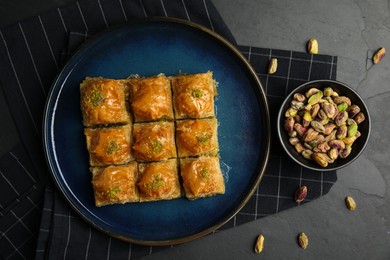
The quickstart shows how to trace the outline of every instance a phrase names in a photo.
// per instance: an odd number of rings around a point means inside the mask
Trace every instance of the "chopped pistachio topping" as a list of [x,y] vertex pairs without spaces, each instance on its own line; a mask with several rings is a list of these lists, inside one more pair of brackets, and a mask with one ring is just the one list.
[[210,140],[212,136],[212,134],[206,133],[204,133],[204,134],[196,136],[197,141],[200,143],[204,143]]
[[107,192],[107,196],[110,198],[117,198],[117,195],[119,191],[120,193],[120,188],[117,186],[110,188]]
[[192,92],[192,96],[195,98],[199,98],[203,96],[203,92],[202,91],[198,89],[194,89]]
[[95,84],[93,88],[87,97],[87,101],[93,105],[94,107],[98,106],[105,101],[105,98],[103,94],[98,88]]
[[210,175],[209,177],[209,173],[208,169],[203,168],[200,172],[201,177],[204,179],[209,179]]
[[154,174],[152,183],[146,183],[145,182],[144,187],[153,191],[155,191],[159,189],[164,186],[164,182],[162,178],[160,176],[156,175],[155,176]]
[[161,152],[163,148],[163,144],[158,140],[154,140],[151,144],[151,146],[153,153],[157,153]]
[[120,147],[118,143],[114,141],[110,141],[107,147],[106,148],[106,152],[107,154],[111,154],[116,153],[119,149],[120,151]]

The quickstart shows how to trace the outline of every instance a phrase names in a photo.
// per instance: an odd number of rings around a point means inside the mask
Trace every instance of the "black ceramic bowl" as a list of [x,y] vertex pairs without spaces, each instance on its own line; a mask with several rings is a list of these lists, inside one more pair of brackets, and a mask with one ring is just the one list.
[[[289,94],[284,101],[278,113],[277,128],[279,139],[284,149],[293,160],[304,167],[318,171],[327,171],[336,170],[345,167],[359,157],[359,156],[367,145],[369,139],[371,127],[370,116],[367,107],[362,99],[352,88],[341,82],[329,80],[314,80],[306,83],[298,87]],[[285,113],[289,107],[295,93],[300,93],[305,94],[307,90],[314,87],[322,90],[326,87],[331,87],[334,91],[338,92],[340,96],[346,96],[350,98],[352,104],[356,104],[360,107],[360,111],[364,113],[366,119],[358,125],[358,131],[362,134],[352,145],[352,152],[345,158],[337,158],[333,163],[329,163],[327,167],[322,167],[312,160],[305,159],[304,157],[295,150],[294,146],[289,143],[289,137],[284,129]]]

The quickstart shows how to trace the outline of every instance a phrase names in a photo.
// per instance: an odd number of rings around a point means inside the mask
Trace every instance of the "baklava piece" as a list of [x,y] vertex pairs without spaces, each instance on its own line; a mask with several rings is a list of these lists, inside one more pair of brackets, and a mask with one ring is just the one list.
[[212,72],[188,75],[180,75],[172,78],[172,85],[173,95],[174,111],[176,119],[189,118],[202,118],[215,116],[214,109],[214,98],[217,94],[215,82],[212,77]]
[[129,80],[130,100],[132,111],[134,116],[135,122],[139,122],[154,121],[162,119],[167,120],[174,120],[172,104],[172,97],[170,84],[170,80],[163,73],[156,76],[145,78],[134,78]]
[[169,200],[181,197],[181,190],[178,173],[178,167],[176,159],[169,159],[171,160],[157,162],[145,163],[139,163],[139,179],[138,184],[140,196],[140,202],[148,201],[165,200]]
[[123,124],[130,123],[130,116],[126,104],[125,84],[123,80],[119,80],[99,78],[87,78],[80,84],[80,91],[81,97],[80,102],[84,126],[90,126],[114,124]]
[[201,157],[197,158],[180,159],[180,169],[183,182],[183,186],[185,191],[185,196],[191,200],[214,195],[219,194],[225,194],[225,188],[224,179],[221,171],[218,157]]
[[134,143],[132,147],[133,149],[133,156],[137,159],[143,161],[155,161],[164,160],[176,157],[176,150],[174,134],[174,122],[166,122],[160,121],[158,122],[144,123],[140,123],[134,124],[133,129],[133,137]]
[[139,202],[139,195],[138,190],[136,185],[138,177],[137,163],[134,161],[129,164],[120,166],[96,167],[92,167],[91,169],[93,176],[92,183],[94,191],[95,203],[98,207],[111,204],[121,204],[129,202]]
[[85,135],[86,135],[87,147],[89,153],[90,161],[90,166],[104,166],[113,164],[114,165],[124,164],[128,162],[132,159],[131,152],[131,128],[129,124],[124,126],[105,128],[98,128],[94,129],[90,128],[85,128],[84,131]]
[[215,119],[197,119],[193,120],[183,120],[177,121],[176,130],[176,141],[178,152],[178,157],[187,157],[203,155],[207,155],[216,156],[218,153],[217,121],[216,119]]

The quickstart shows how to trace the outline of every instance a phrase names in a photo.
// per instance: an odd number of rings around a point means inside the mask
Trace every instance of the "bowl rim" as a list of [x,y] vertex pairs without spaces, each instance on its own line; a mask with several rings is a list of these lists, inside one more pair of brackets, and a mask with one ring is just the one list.
[[[346,84],[340,81],[327,79],[318,79],[316,80],[312,80],[304,83],[295,88],[284,98],[283,102],[280,107],[277,117],[277,132],[279,141],[284,150],[288,155],[292,159],[297,163],[303,167],[316,171],[333,171],[338,170],[345,167],[355,161],[361,154],[365,149],[367,145],[370,138],[371,128],[371,119],[370,114],[368,108],[363,99],[357,92],[357,91],[352,88]],[[321,166],[315,167],[305,164],[295,158],[295,156],[288,150],[286,145],[283,141],[282,134],[286,133],[282,130],[281,119],[285,112],[283,108],[291,97],[293,95],[298,92],[299,89],[303,88],[308,85],[314,84],[321,83],[321,84],[328,83],[339,85],[346,88],[355,94],[360,100],[366,111],[365,115],[365,119],[368,123],[366,139],[362,147],[358,153],[352,159],[341,165],[333,167],[329,167],[323,168]]]

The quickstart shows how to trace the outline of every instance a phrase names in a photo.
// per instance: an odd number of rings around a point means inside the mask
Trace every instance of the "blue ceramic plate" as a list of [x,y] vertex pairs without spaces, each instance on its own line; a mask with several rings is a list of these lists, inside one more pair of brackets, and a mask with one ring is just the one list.
[[[270,144],[269,129],[269,112],[264,91],[254,71],[248,63],[234,47],[220,36],[205,28],[195,24],[175,19],[154,18],[136,21],[107,31],[95,37],[82,46],[66,65],[55,81],[46,105],[44,128],[44,143],[48,162],[56,185],[70,206],[88,222],[101,231],[118,238],[138,244],[161,245],[181,243],[204,235],[213,231],[231,219],[246,203],[260,182],[267,162]],[[194,201],[183,198],[177,200],[95,207],[81,114],[79,103],[79,83],[87,76],[99,76],[111,78],[125,78],[132,74],[147,76],[163,73],[167,75],[175,75],[179,73],[200,73],[209,71],[213,71],[215,79],[219,82],[218,96],[215,102],[218,120],[220,124],[218,131],[219,137],[221,164],[226,182],[226,194]]]

